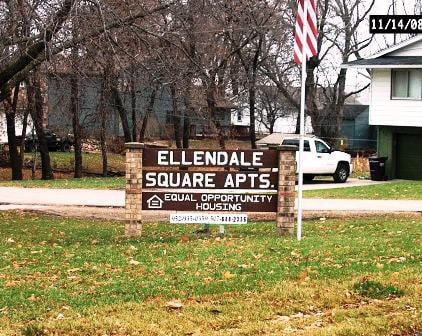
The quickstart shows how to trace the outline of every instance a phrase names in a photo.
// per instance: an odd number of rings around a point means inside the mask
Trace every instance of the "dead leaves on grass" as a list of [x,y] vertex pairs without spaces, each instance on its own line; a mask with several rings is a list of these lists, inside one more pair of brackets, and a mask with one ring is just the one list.
[[165,303],[166,308],[173,310],[178,310],[182,308],[183,306],[183,304],[181,300],[171,300],[167,302],[166,301],[166,305]]

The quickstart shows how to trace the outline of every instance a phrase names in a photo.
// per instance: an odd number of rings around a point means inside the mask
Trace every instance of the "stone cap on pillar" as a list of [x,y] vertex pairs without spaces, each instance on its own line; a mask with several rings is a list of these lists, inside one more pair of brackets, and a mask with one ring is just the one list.
[[129,143],[125,143],[125,148],[128,149],[143,149],[145,147],[144,143],[134,142],[127,142]]

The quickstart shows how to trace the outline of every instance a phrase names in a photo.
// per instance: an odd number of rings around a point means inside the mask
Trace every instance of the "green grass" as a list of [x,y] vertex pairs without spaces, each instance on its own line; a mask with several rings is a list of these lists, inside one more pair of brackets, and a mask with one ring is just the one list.
[[[53,170],[68,171],[72,172],[74,168],[74,152],[50,152],[50,157],[52,164]],[[100,153],[83,153],[83,168],[84,172],[101,174],[102,170],[102,159]],[[124,155],[108,153],[108,169],[120,172],[125,172],[125,159]],[[25,160],[33,160],[33,154],[31,153],[25,153]],[[37,167],[39,168],[41,164],[39,153],[38,152],[36,163],[37,161]]]
[[394,297],[399,297],[404,295],[404,291],[391,285],[384,285],[378,281],[364,280],[353,285],[353,289],[358,293],[363,296],[370,298],[377,299],[384,299]]
[[22,187],[27,188],[47,188],[70,189],[124,189],[125,185],[125,181],[124,177],[91,178],[85,177],[87,178],[73,179],[75,178],[67,179],[43,180],[33,180],[11,181],[0,181],[0,186]]
[[[0,313],[1,335],[11,335],[18,329],[23,334],[101,335],[105,334],[168,335],[193,334],[217,335],[232,335],[280,334],[286,327],[304,331],[316,325],[323,335],[388,335],[399,330],[403,332],[422,330],[422,321],[415,314],[422,285],[420,244],[422,219],[418,217],[401,218],[393,217],[306,221],[304,227],[304,239],[299,243],[292,237],[278,237],[273,223],[256,223],[243,226],[229,226],[225,239],[218,238],[215,226],[210,237],[194,233],[200,226],[146,224],[142,238],[124,239],[122,223],[31,215],[15,212],[2,212],[0,216]],[[371,280],[403,290],[404,295],[393,300],[367,302],[368,298],[354,290],[353,284]],[[182,311],[166,308],[166,301],[179,298],[183,304]],[[297,313],[308,314],[310,318],[296,318]],[[396,315],[386,322],[385,316],[391,313]],[[368,318],[374,319],[374,326],[368,326]]]
[[331,189],[327,189],[304,191],[304,198],[334,198],[341,199],[369,199],[416,200],[422,200],[422,181],[396,181],[388,183],[358,187],[352,187]]

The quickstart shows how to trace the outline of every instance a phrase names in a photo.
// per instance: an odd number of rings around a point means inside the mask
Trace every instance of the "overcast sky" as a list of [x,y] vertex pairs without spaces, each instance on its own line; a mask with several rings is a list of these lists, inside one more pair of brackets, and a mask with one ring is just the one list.
[[[415,3],[419,0],[396,0],[395,13],[397,15],[404,15],[406,14],[411,15],[415,14]],[[385,14],[393,15],[392,5],[391,7],[392,0],[376,0],[375,4],[370,14],[375,15],[387,15]],[[370,52],[375,52],[382,48],[384,48],[387,42],[390,46],[393,42],[394,34],[387,34],[383,35],[377,35]],[[396,41],[400,41],[409,37],[405,34],[396,34]]]

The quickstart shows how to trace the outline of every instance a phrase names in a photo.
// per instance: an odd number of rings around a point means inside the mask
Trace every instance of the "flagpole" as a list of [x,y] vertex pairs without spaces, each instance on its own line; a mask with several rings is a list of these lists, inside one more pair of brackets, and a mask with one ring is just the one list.
[[[306,22],[303,26],[302,39],[302,45],[301,76],[301,86],[300,109],[300,116],[299,114],[300,122],[299,149],[298,166],[298,186],[297,229],[297,240],[301,242],[302,236],[302,228],[303,206],[303,156],[304,146],[305,112],[305,89],[306,75],[306,55],[307,51],[305,47],[307,43],[307,25]],[[305,23],[307,20],[308,0],[304,0],[304,6],[303,10],[304,14],[303,16]]]

